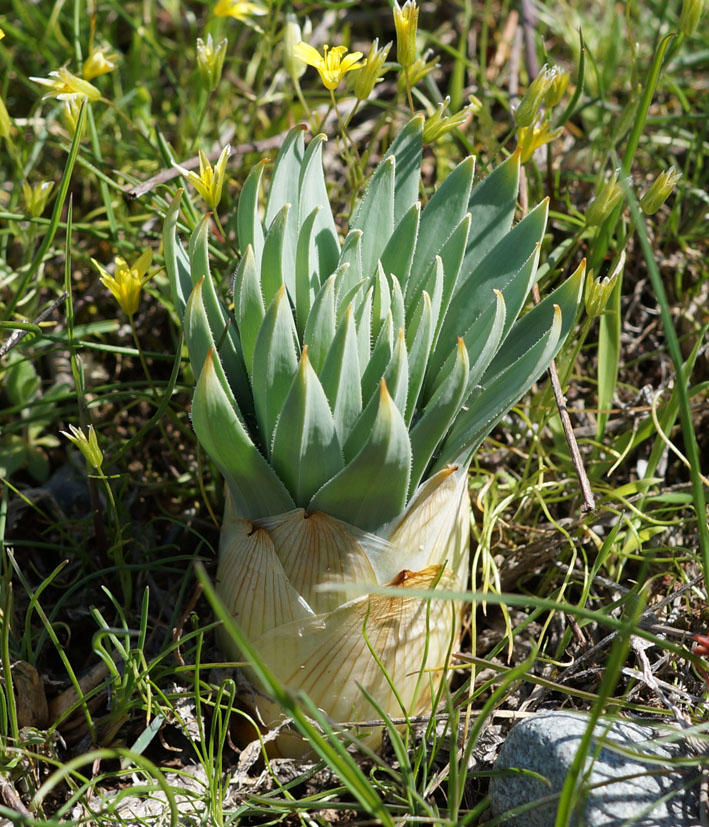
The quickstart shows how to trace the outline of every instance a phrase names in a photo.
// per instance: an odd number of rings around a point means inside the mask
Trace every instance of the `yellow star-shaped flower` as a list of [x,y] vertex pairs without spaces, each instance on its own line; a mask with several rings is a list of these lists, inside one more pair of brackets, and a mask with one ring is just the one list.
[[93,263],[99,271],[102,284],[109,289],[122,309],[131,319],[138,309],[142,288],[155,273],[146,274],[152,262],[152,250],[148,249],[130,266],[121,256],[116,256],[113,276],[92,258]]
[[343,45],[331,48],[327,45],[323,46],[323,56],[313,47],[302,41],[295,46],[295,55],[305,63],[317,69],[324,85],[328,90],[333,91],[338,85],[347,72],[366,66],[366,61],[361,61],[363,54],[358,51],[347,54],[347,48]]

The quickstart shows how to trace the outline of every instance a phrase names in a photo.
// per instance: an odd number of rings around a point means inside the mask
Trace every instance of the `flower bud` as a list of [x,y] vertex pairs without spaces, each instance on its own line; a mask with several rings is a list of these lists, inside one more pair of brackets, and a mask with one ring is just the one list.
[[40,216],[44,211],[49,197],[54,186],[53,182],[44,181],[32,188],[27,181],[22,181],[22,187],[26,213],[30,216],[35,218]]
[[473,104],[450,116],[444,116],[444,112],[450,103],[450,97],[447,96],[443,102],[439,103],[434,114],[427,118],[423,127],[423,140],[424,144],[428,144],[432,143],[445,134],[460,126],[467,121],[471,114],[473,108]]
[[523,128],[531,126],[534,122],[538,112],[545,100],[553,81],[553,70],[544,65],[537,76],[533,79],[520,103],[514,113],[514,122],[517,128]]
[[61,431],[62,435],[66,436],[81,452],[90,466],[97,471],[100,471],[103,463],[103,455],[98,443],[97,436],[92,424],[88,426],[88,434],[84,434],[83,430],[73,425],[69,425],[70,433],[65,431]]
[[673,165],[668,170],[661,172],[640,200],[640,206],[645,214],[650,215],[656,213],[672,192],[683,174],[675,170]]
[[117,54],[108,52],[104,49],[93,49],[84,63],[82,69],[82,73],[85,80],[89,81],[96,77],[113,71],[117,65]]
[[[81,109],[83,99],[73,97],[64,100],[63,117],[68,130],[72,136],[75,134]],[[83,139],[86,129],[86,118],[84,118],[81,134],[79,140]],[[87,106],[90,104],[87,101]]]
[[2,97],[0,97],[0,138],[9,138],[11,133],[12,126],[10,117]]
[[696,30],[703,12],[704,0],[684,0],[682,7],[680,18],[680,31],[686,36],[692,36]]
[[610,178],[603,186],[600,191],[590,203],[587,208],[585,218],[587,226],[596,226],[601,224],[613,211],[623,198],[623,191],[618,181],[618,170],[615,170]]
[[378,46],[378,37],[373,42],[368,53],[365,66],[356,72],[354,83],[354,92],[357,98],[361,101],[366,100],[371,94],[377,82],[381,79],[383,74],[387,69],[382,70],[392,44],[391,41],[380,49]]
[[587,273],[584,291],[584,302],[586,313],[590,318],[595,318],[603,312],[609,300],[619,276],[622,271],[625,259],[624,253],[618,265],[611,274],[607,276],[602,280],[594,277],[591,271]]
[[295,48],[296,44],[308,38],[310,27],[309,21],[306,21],[305,27],[309,31],[302,31],[296,16],[290,12],[286,16],[286,22],[283,32],[283,37],[284,53],[283,58],[284,66],[288,75],[294,82],[300,78],[307,69],[307,65],[301,59],[297,57]]
[[226,38],[222,39],[215,47],[211,34],[208,34],[206,42],[200,38],[196,39],[197,65],[203,87],[210,92],[216,88],[220,80],[228,42]]
[[[409,83],[411,87],[415,86],[426,76],[439,67],[440,65],[435,57],[429,60],[430,56],[433,54],[432,50],[427,50],[425,54],[421,57],[417,58],[408,70]],[[406,81],[404,73],[401,73],[397,81],[397,88],[400,93],[404,92],[406,88]]]
[[557,106],[563,97],[570,77],[569,71],[565,70],[558,66],[553,66],[548,71],[549,76],[548,79],[549,84],[546,91],[543,102],[544,106],[549,110]]
[[410,69],[416,58],[416,38],[419,10],[414,0],[407,0],[402,9],[396,0],[394,0],[394,20],[397,37],[397,59],[400,65],[406,70]]

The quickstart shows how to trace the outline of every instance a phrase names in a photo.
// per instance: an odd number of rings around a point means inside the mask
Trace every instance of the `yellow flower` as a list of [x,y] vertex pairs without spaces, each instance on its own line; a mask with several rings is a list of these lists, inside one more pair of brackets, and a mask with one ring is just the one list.
[[523,164],[530,160],[536,150],[540,147],[551,142],[560,136],[563,131],[563,126],[553,130],[549,130],[549,122],[538,117],[535,123],[526,127],[521,127],[517,129],[517,138],[518,146],[521,152],[521,163]]
[[72,74],[65,66],[58,70],[50,72],[48,78],[30,77],[30,80],[49,88],[50,90],[44,97],[44,99],[53,97],[63,101],[85,97],[92,102],[98,100],[101,96],[99,91],[87,81]]
[[0,30],[0,40],[4,38],[5,37],[5,33],[3,29],[1,27]]
[[104,49],[93,49],[83,65],[82,73],[85,80],[89,81],[100,75],[111,72],[116,68],[118,55],[115,53],[110,53]]
[[214,10],[215,16],[222,17],[232,17],[238,20],[242,21],[251,16],[265,16],[269,11],[259,4],[242,0],[218,0]]
[[423,129],[423,142],[427,144],[435,142],[438,138],[463,125],[468,119],[475,107],[473,103],[453,115],[445,116],[444,113],[450,102],[450,98],[448,95],[443,102],[439,103],[435,112],[426,119]]
[[328,90],[333,91],[338,85],[347,72],[366,66],[366,61],[359,61],[364,55],[358,51],[347,54],[347,48],[343,45],[331,48],[325,44],[323,48],[323,55],[310,45],[302,41],[295,46],[294,52],[296,56],[305,63],[317,69],[324,85]]
[[92,259],[93,263],[99,271],[102,284],[109,289],[122,309],[131,319],[138,309],[141,291],[144,286],[154,273],[146,274],[152,262],[152,250],[148,249],[131,266],[120,256],[115,257],[114,275],[109,274],[98,262]]
[[221,198],[227,159],[230,153],[230,145],[228,144],[224,147],[214,169],[201,149],[199,153],[200,161],[200,175],[173,162],[173,164],[194,187],[212,210],[216,210]]
[[69,425],[70,433],[62,430],[60,433],[69,439],[80,450],[91,467],[100,472],[103,461],[103,455],[98,443],[97,436],[92,424],[88,428],[88,434],[84,434],[83,430],[73,425]]
[[419,10],[414,0],[407,0],[402,9],[395,0],[393,13],[397,39],[397,60],[404,69],[408,69],[414,62],[416,58],[416,38]]
[[11,133],[12,126],[10,117],[2,97],[0,97],[0,138],[9,138]]

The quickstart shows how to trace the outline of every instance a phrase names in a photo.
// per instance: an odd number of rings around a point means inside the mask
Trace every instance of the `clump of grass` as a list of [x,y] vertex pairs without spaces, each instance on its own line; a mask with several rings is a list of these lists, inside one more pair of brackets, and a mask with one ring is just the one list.
[[[369,94],[358,98],[354,70],[330,94],[315,71],[293,63],[285,33],[291,25],[315,48],[341,44],[366,55],[396,38],[392,15],[309,2],[292,14],[278,1],[261,14],[218,18],[212,4],[66,4],[28,4],[13,0],[12,15],[1,18],[0,163],[0,477],[0,612],[0,764],[3,792],[0,815],[17,824],[158,823],[157,812],[216,823],[334,823],[372,816],[389,825],[409,815],[446,824],[484,824],[490,763],[511,719],[544,703],[681,720],[707,749],[700,656],[689,653],[689,639],[707,628],[705,576],[709,563],[701,458],[707,453],[706,266],[706,99],[700,74],[708,45],[706,29],[668,40],[680,28],[682,3],[627,3],[624,19],[606,3],[607,27],[581,5],[551,4],[525,32],[532,48],[520,51],[522,23],[509,2],[461,3],[459,14],[439,24],[435,4],[421,6],[414,61],[403,74],[393,45]],[[126,316],[90,261],[112,272],[116,255],[131,265],[149,248],[159,269],[161,222],[179,182],[174,160],[197,171],[199,148],[214,165],[227,142],[232,148],[214,226],[225,241],[211,251],[225,294],[239,253],[233,211],[250,166],[276,151],[286,130],[299,121],[330,136],[326,159],[344,226],[362,184],[412,109],[449,127],[426,147],[423,199],[463,156],[473,152],[483,173],[513,151],[519,136],[513,114],[538,65],[547,61],[571,73],[563,99],[530,125],[538,140],[563,130],[525,163],[527,202],[551,197],[551,223],[542,249],[542,291],[584,254],[597,281],[617,273],[600,305],[581,319],[557,366],[597,510],[585,515],[572,461],[550,390],[541,382],[481,447],[471,471],[475,547],[468,628],[453,683],[441,689],[437,714],[425,720],[384,720],[389,745],[381,755],[331,725],[312,705],[271,681],[269,688],[316,746],[317,762],[297,768],[266,760],[271,736],[260,732],[247,750],[237,748],[251,692],[212,648],[213,616],[228,624],[210,588],[222,495],[216,472],[196,446],[187,415],[192,383],[166,278],[161,270],[140,287],[139,304]],[[86,79],[98,92],[88,105],[41,96],[52,87],[32,83],[64,66],[80,81],[88,58],[111,71]],[[637,200],[671,164],[683,175],[673,195],[651,217],[640,213]],[[103,461],[92,465],[60,432],[95,434]],[[619,201],[588,208],[618,168]],[[187,192],[183,231],[194,229],[200,209]],[[642,639],[655,684],[647,682],[633,639]],[[211,67],[199,59],[197,38],[213,48]],[[562,796],[560,818],[574,806],[571,781]]]

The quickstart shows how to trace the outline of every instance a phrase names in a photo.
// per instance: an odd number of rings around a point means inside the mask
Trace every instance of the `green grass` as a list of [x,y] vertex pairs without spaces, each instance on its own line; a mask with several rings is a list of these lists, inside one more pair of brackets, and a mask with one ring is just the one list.
[[[160,271],[147,283],[131,323],[100,280],[91,258],[107,266],[118,254],[131,263],[148,247],[160,267],[162,220],[181,178],[158,179],[137,198],[130,191],[177,162],[233,145],[219,216],[225,239],[210,251],[226,291],[238,257],[234,208],[251,166],[275,153],[287,129],[300,121],[327,132],[326,173],[338,222],[344,227],[368,175],[410,113],[393,45],[385,78],[351,118],[346,140],[314,68],[293,83],[284,69],[281,35],[288,11],[314,25],[313,45],[343,43],[366,54],[373,38],[395,40],[392,16],[383,4],[271,2],[266,17],[216,19],[208,2],[12,2],[0,22],[0,95],[11,117],[10,133],[0,139],[0,785],[0,816],[15,824],[195,824],[352,823],[494,824],[485,796],[497,745],[518,712],[557,705],[671,721],[678,711],[707,750],[705,690],[690,637],[708,630],[705,577],[709,570],[706,494],[709,411],[707,217],[709,114],[704,79],[709,58],[709,29],[676,39],[681,3],[667,0],[609,3],[550,2],[541,9],[533,36],[537,63],[557,63],[571,71],[570,87],[552,122],[565,132],[528,162],[519,214],[549,195],[550,220],[542,251],[542,295],[587,258],[595,277],[607,277],[625,252],[625,266],[601,318],[582,315],[556,363],[598,508],[587,515],[548,381],[543,379],[480,447],[471,469],[473,560],[462,652],[453,654],[454,677],[441,688],[436,716],[378,723],[388,731],[381,755],[367,748],[366,727],[344,732],[257,664],[264,684],[315,749],[312,762],[267,761],[269,735],[249,747],[250,691],[233,664],[224,664],[212,636],[217,620],[230,624],[211,588],[223,497],[220,477],[194,440],[188,414],[193,382],[166,276]],[[448,94],[455,113],[473,93],[481,105],[468,124],[425,148],[423,199],[467,153],[478,156],[477,181],[515,149],[511,94],[529,85],[524,50],[514,45],[515,4],[504,1],[438,3],[422,5],[417,53],[440,64],[411,90],[414,109],[428,114]],[[78,75],[92,38],[118,54],[116,70],[92,80],[103,96],[84,110],[85,132],[68,129],[61,104],[30,80],[66,65]],[[622,204],[598,226],[586,227],[584,213],[595,192],[616,166],[631,177]],[[205,90],[196,67],[195,39],[228,37],[223,76],[214,90]],[[655,216],[642,215],[636,200],[671,163],[684,174],[679,186]],[[90,469],[61,430],[95,427],[103,454],[100,470]],[[651,643],[647,656],[675,710],[641,679],[633,635]],[[42,213],[29,215],[21,185],[55,184]],[[559,826],[578,798],[583,752],[560,798]],[[204,205],[188,185],[180,219],[188,230],[197,225]],[[335,94],[345,121],[353,100],[344,83]]]

